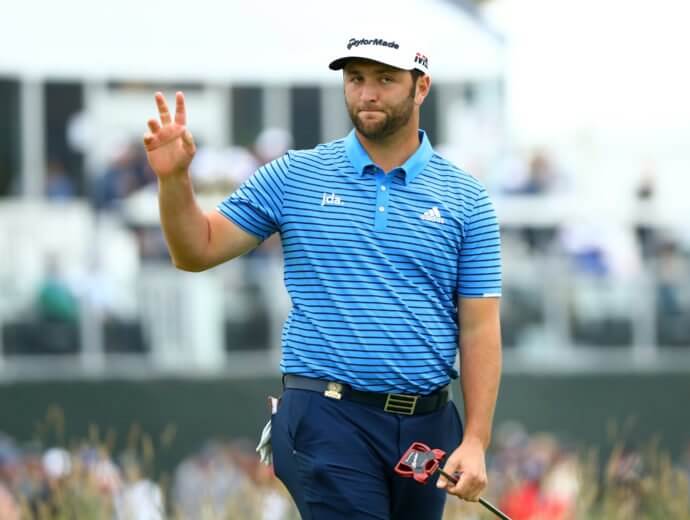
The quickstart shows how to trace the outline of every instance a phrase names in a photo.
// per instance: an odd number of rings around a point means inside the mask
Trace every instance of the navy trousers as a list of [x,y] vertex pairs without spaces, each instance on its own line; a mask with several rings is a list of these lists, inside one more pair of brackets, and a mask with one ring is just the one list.
[[410,416],[395,415],[373,407],[344,400],[334,400],[312,391],[292,389],[285,389],[277,413],[272,416],[272,446],[275,473],[286,486],[296,503],[303,520],[441,520],[447,493],[435,487],[437,476],[433,476],[424,486],[411,479],[398,476],[393,469],[411,443],[417,441],[450,453],[459,445],[462,437],[462,424],[453,401],[433,413]]

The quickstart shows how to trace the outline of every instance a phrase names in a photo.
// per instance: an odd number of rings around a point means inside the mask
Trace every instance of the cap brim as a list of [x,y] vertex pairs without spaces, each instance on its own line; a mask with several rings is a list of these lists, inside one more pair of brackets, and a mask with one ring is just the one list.
[[343,57],[332,61],[329,65],[330,70],[339,70],[343,69],[346,63],[349,59],[352,59],[352,57]]
[[370,56],[362,56],[351,55],[343,57],[333,60],[329,65],[330,70],[340,70],[344,68],[347,62],[353,59],[357,59],[366,60],[378,63],[402,70],[413,70],[412,68],[408,68],[399,64],[392,63],[389,61],[380,60]]

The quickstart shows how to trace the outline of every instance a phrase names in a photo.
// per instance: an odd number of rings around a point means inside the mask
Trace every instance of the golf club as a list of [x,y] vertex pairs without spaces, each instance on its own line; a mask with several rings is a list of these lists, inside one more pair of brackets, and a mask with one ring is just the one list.
[[[413,478],[418,482],[422,484],[426,484],[431,476],[436,472],[438,472],[455,485],[458,481],[458,477],[449,474],[441,469],[440,464],[446,454],[443,450],[430,448],[426,445],[420,442],[414,442],[403,455],[395,468],[396,473],[404,477]],[[507,515],[488,501],[480,497],[478,501],[483,506],[490,511],[503,520],[511,520]]]

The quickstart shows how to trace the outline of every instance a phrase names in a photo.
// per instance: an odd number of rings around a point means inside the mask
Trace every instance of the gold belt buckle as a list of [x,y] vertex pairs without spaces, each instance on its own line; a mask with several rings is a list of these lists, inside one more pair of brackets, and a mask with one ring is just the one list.
[[385,412],[407,415],[413,415],[415,410],[417,401],[420,396],[413,396],[401,394],[388,394],[384,408]]
[[323,395],[332,399],[338,400],[342,399],[342,395],[343,385],[339,383],[333,382],[328,382],[327,388],[323,393]]

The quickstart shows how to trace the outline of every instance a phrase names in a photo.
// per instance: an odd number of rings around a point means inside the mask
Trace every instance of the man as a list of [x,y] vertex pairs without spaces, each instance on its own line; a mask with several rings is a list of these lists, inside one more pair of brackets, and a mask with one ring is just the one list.
[[[486,486],[485,451],[489,443],[501,367],[499,312],[500,278],[499,233],[492,205],[480,183],[435,153],[419,124],[419,110],[430,89],[428,58],[416,48],[375,34],[349,39],[329,68],[343,71],[345,102],[355,128],[347,137],[309,150],[292,151],[263,167],[212,212],[204,215],[195,202],[188,171],[196,146],[187,128],[183,93],[177,93],[174,120],[161,93],[155,94],[161,121],[151,120],[144,141],[151,165],[158,176],[161,221],[174,265],[184,270],[201,271],[248,252],[273,233],[280,232],[285,260],[285,281],[293,306],[284,328],[281,365],[285,389],[277,412],[272,419],[275,472],[292,494],[304,519],[441,519],[446,492],[474,502]],[[422,486],[394,474],[393,467],[414,440],[449,452],[445,471],[461,473],[456,486],[439,477],[437,486]],[[460,349],[466,418],[464,436],[456,408],[448,399],[447,383],[458,375],[453,368],[458,345]]]

